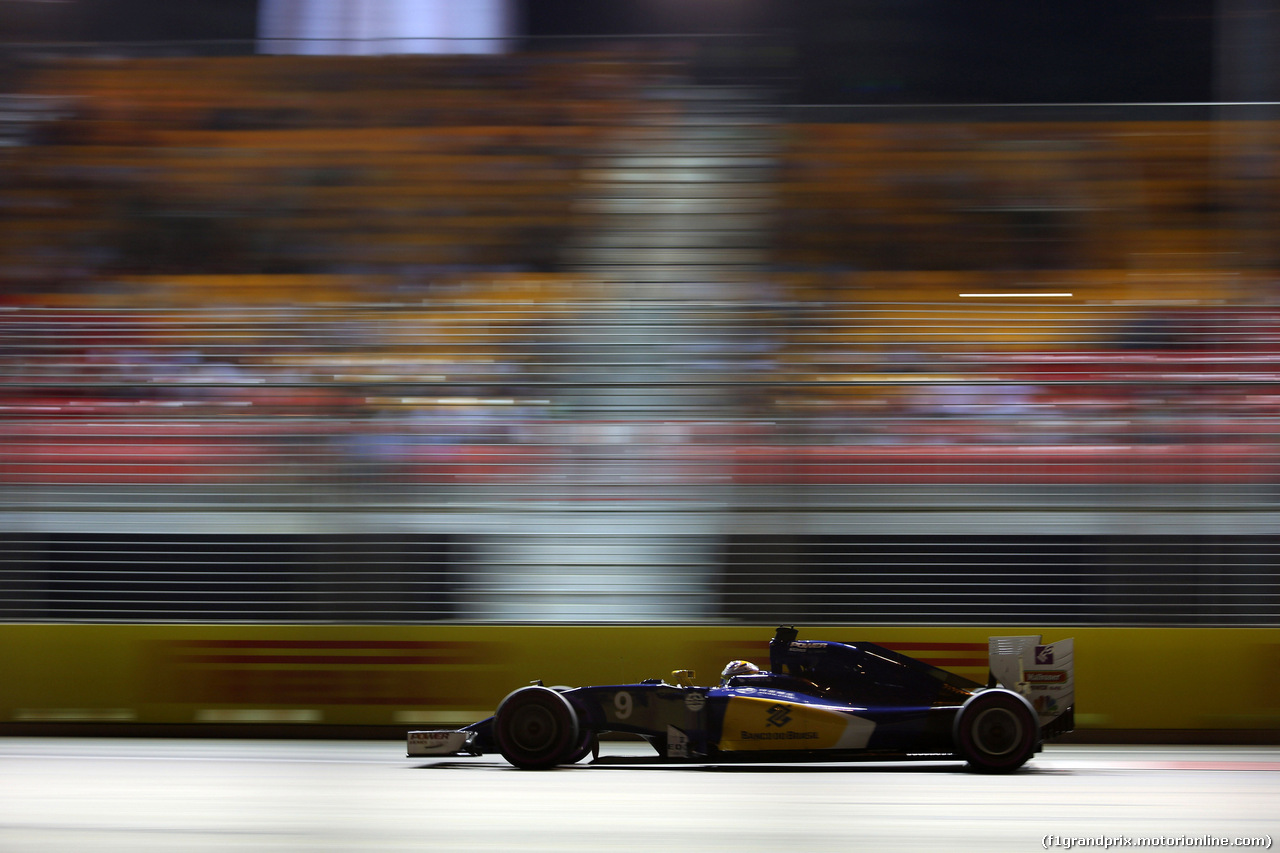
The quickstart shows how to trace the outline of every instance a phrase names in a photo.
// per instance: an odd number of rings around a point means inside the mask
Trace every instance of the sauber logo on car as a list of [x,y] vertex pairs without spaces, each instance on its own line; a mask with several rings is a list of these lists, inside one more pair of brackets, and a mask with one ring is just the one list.
[[728,700],[718,748],[725,751],[811,749],[855,749],[865,747],[875,727],[873,722],[829,707],[735,695]]

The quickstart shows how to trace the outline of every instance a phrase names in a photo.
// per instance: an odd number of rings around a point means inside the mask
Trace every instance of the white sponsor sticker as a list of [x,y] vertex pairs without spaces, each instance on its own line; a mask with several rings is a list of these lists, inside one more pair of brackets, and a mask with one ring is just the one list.
[[669,725],[667,731],[667,756],[673,758],[687,758],[689,755],[688,738],[684,732],[674,727]]
[[460,731],[417,731],[408,733],[407,746],[409,755],[432,755],[451,754],[459,752],[465,744],[467,739],[467,733]]

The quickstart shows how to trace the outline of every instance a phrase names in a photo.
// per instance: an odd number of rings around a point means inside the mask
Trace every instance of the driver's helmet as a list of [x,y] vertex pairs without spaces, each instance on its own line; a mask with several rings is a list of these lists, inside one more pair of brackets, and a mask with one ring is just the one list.
[[728,663],[721,673],[721,686],[726,685],[732,677],[743,675],[755,675],[761,672],[760,668],[751,662],[744,660],[733,660]]

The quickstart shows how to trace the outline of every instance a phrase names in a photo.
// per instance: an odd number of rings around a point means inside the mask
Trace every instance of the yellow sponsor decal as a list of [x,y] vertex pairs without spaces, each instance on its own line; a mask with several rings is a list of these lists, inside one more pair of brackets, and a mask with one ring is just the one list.
[[870,721],[829,708],[799,704],[763,697],[732,697],[727,704],[719,748],[726,751],[761,750],[833,749],[860,748],[866,745],[874,725]]

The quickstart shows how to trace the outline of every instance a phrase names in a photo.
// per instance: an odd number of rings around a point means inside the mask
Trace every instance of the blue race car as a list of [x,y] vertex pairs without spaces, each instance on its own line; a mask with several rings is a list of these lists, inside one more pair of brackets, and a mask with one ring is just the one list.
[[989,643],[990,679],[983,685],[875,644],[801,640],[793,627],[779,627],[769,646],[770,671],[763,671],[743,660],[728,664],[717,687],[695,686],[690,671],[673,672],[674,684],[655,678],[634,684],[552,689],[539,683],[517,689],[502,700],[493,716],[456,731],[417,731],[408,733],[408,756],[477,755],[498,751],[515,767],[545,770],[598,754],[599,735],[625,732],[648,741],[656,751],[655,761],[676,763],[783,762],[916,759],[964,761],[977,772],[1001,773],[1016,770],[1041,749],[1043,742],[1073,729],[1073,640],[1044,645],[1038,636],[992,637]]

